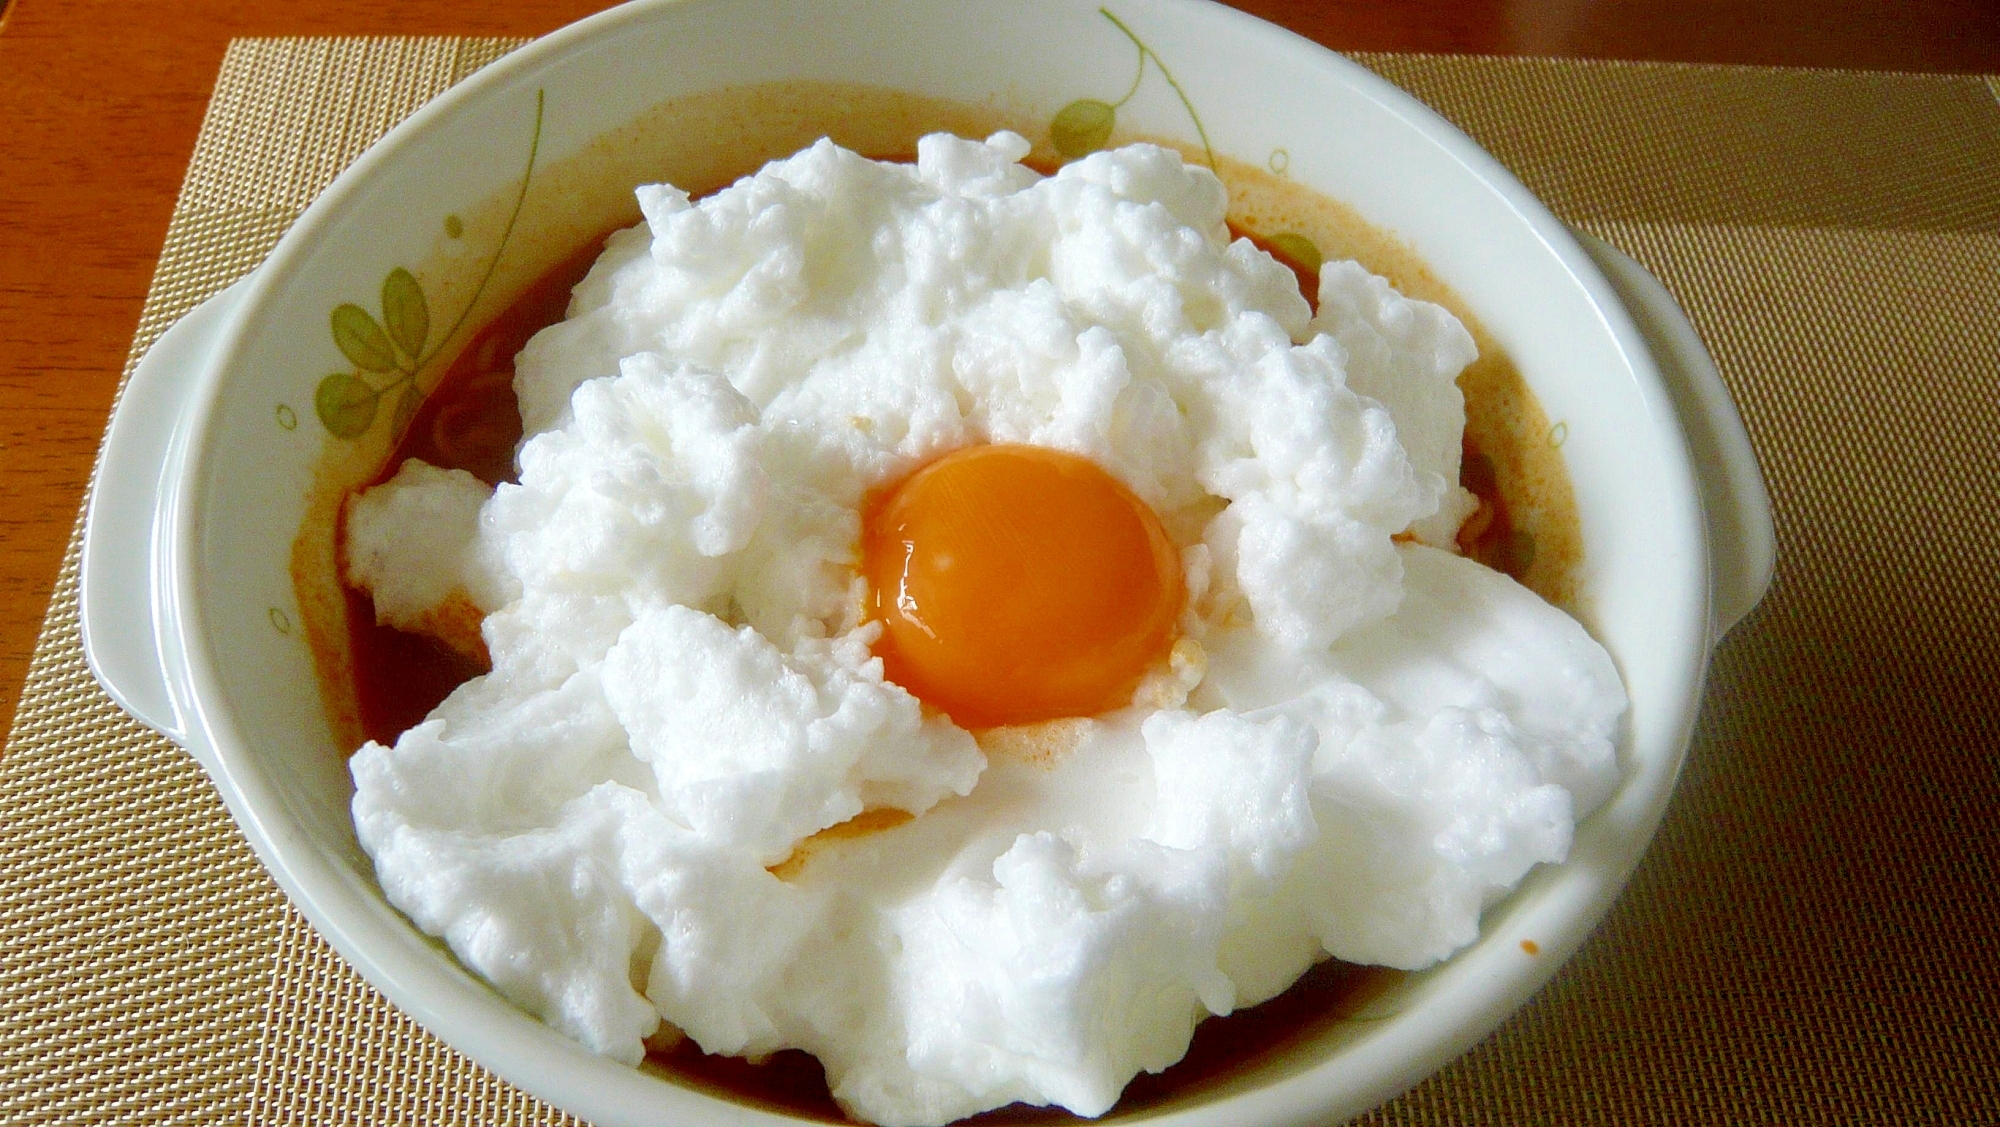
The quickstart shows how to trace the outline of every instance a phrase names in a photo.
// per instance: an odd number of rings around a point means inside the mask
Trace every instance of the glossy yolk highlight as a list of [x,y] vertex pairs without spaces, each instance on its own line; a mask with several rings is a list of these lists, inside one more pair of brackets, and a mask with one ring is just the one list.
[[869,585],[870,614],[886,627],[874,650],[884,660],[887,677],[964,726],[977,728],[1099,713],[1126,705],[1144,674],[1167,655],[1184,597],[1179,555],[1150,507],[1093,462],[1073,455],[1033,446],[989,445],[962,449],[927,465],[875,500],[864,514],[861,563]]

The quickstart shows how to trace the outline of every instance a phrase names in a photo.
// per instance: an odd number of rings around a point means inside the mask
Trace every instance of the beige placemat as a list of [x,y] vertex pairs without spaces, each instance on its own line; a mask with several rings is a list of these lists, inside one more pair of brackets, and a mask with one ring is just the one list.
[[[1992,1013],[2000,948],[1994,857],[2000,808],[2000,521],[2000,87],[1989,79],[1371,55],[1363,59],[1467,128],[1567,217],[1644,260],[1684,302],[1740,402],[1777,506],[1781,569],[1763,609],[1719,650],[1703,721],[1682,789],[1648,858],[1605,926],[1541,996],[1474,1052],[1363,1122],[1373,1124],[1975,1123],[2000,1115],[2000,1030]],[[0,768],[0,1123],[543,1124],[564,1118],[439,1045],[358,980],[275,891],[194,764],[123,716],[94,685],[78,648],[74,541],[60,577]],[[368,143],[420,103],[513,46],[500,40],[240,40],[228,52],[134,343],[135,359],[171,320],[258,262],[312,196]]]

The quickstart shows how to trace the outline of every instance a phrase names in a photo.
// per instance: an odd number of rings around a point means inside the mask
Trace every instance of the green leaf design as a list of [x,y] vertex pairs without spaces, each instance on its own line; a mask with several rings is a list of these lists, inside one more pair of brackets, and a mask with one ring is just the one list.
[[421,402],[422,397],[413,381],[404,386],[399,396],[390,433],[393,441],[400,442],[407,432]]
[[1099,13],[1116,27],[1137,49],[1139,63],[1131,89],[1114,105],[1121,106],[1135,94],[1144,75],[1146,63],[1150,60],[1173,91],[1194,124],[1211,171],[1217,169],[1213,148],[1201,120],[1184,88],[1180,85],[1164,61],[1143,42],[1132,29],[1107,8],[1099,7]]
[[[380,412],[383,396],[395,394],[392,439],[400,439],[413,423],[423,400],[419,375],[439,353],[424,354],[431,333],[430,308],[419,283],[407,269],[396,267],[385,277],[382,288],[382,323],[357,304],[343,303],[331,311],[331,329],[337,347],[357,370],[324,376],[315,390],[314,409],[327,432],[346,440],[366,435]],[[498,242],[472,295],[440,337],[440,345],[451,340],[477,309],[513,233],[536,170],[546,103],[545,91],[537,90],[533,128],[520,189]],[[446,235],[456,240],[466,232],[463,220],[455,214],[445,216]],[[298,418],[282,403],[277,408],[278,425],[290,430]],[[395,374],[378,388],[363,377],[366,372]]]
[[334,373],[323,378],[315,392],[315,411],[328,432],[343,439],[352,439],[366,433],[376,416],[380,393],[357,376],[350,373]]
[[1314,242],[1305,236],[1294,232],[1287,232],[1268,237],[1267,242],[1277,255],[1299,268],[1312,273],[1318,273],[1323,263],[1323,254]]
[[361,370],[378,372],[396,371],[398,367],[396,355],[388,337],[382,328],[367,311],[348,302],[337,307],[331,313],[331,326],[334,339],[341,352]]
[[1061,109],[1051,121],[1050,130],[1051,139],[1057,150],[1066,158],[1074,159],[1098,150],[1106,144],[1114,127],[1117,110],[1110,104],[1098,99],[1077,99]]
[[418,282],[408,270],[399,267],[387,274],[382,289],[383,319],[390,337],[414,363],[420,358],[428,336],[430,321],[427,303]]

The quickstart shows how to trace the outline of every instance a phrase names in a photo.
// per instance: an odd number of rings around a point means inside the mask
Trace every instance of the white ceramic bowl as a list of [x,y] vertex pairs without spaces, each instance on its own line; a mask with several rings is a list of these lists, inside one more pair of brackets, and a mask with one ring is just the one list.
[[[89,513],[82,582],[86,647],[100,679],[125,708],[185,746],[205,768],[263,862],[315,926],[371,982],[443,1039],[522,1087],[601,1125],[782,1123],[783,1119],[599,1059],[512,1007],[386,904],[348,820],[349,779],[321,704],[288,564],[328,439],[313,419],[314,392],[327,372],[347,367],[328,330],[331,308],[374,299],[384,277],[422,247],[449,266],[454,245],[439,231],[513,198],[533,132],[540,169],[590,163],[593,142],[667,97],[774,79],[864,82],[1003,109],[1043,123],[1077,97],[1116,98],[1134,73],[1135,38],[1172,71],[1179,93],[1155,72],[1117,112],[1119,128],[1201,144],[1194,112],[1215,151],[1261,166],[1285,153],[1290,177],[1344,202],[1405,240],[1466,301],[1517,363],[1551,418],[1563,420],[1585,545],[1584,594],[1631,690],[1623,789],[1579,828],[1569,862],[1539,870],[1484,918],[1482,939],[1439,968],[1408,978],[1378,1021],[1342,1026],[1147,1113],[1158,1123],[1284,1124],[1341,1120],[1395,1094],[1472,1045],[1540,987],[1607,910],[1658,825],[1685,753],[1712,644],[1763,595],[1774,556],[1768,503],[1739,418],[1694,335],[1659,284],[1611,248],[1574,237],[1493,160],[1440,118],[1369,72],[1280,29],[1203,0],[1112,0],[1123,31],[1089,0],[689,0],[632,4],[579,23],[507,57],[412,116],[325,191],[257,271],[187,317],[154,346],[128,388],[108,434]],[[461,281],[431,294],[435,335],[466,291]],[[562,218],[542,199],[540,224],[559,229]]]

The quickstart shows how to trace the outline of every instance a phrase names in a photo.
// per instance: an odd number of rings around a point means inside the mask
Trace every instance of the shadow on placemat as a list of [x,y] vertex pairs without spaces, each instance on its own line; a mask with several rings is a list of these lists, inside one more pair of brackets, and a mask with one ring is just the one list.
[[[1976,1123],[2000,1106],[1995,1020],[1995,813],[2000,810],[1999,575],[2000,394],[2000,111],[1983,80],[1369,55],[1364,59],[1468,128],[1568,217],[1647,262],[1686,305],[1741,404],[1777,504],[1781,567],[1766,605],[1717,651],[1703,721],[1682,787],[1648,859],[1603,928],[1542,995],[1476,1050],[1363,1124]],[[564,1118],[444,1048],[363,985],[282,900],[187,757],[121,715],[92,683],[77,644],[72,546],[0,767],[0,1122],[396,1124],[552,1123]],[[243,40],[230,49],[134,346],[135,357],[174,317],[257,262],[312,194],[395,119],[510,46],[498,40]]]

